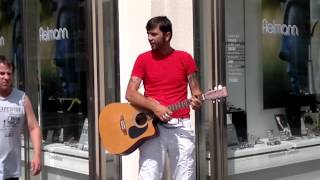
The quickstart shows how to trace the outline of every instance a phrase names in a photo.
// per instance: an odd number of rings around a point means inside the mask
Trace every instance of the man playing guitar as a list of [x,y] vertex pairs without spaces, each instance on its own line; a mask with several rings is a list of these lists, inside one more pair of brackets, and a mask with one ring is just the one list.
[[[161,122],[157,124],[160,135],[145,142],[140,146],[139,175],[139,180],[151,180],[162,179],[165,161],[166,153],[169,155],[171,171],[173,179],[178,180],[195,180],[195,143],[194,130],[192,129],[190,117],[190,110],[189,106],[175,111],[169,110],[168,105],[183,101],[187,99],[187,90],[188,84],[191,90],[192,96],[190,100],[190,104],[193,109],[198,109],[202,103],[200,96],[202,95],[196,75],[198,71],[194,60],[191,55],[184,51],[176,50],[171,47],[170,42],[172,35],[172,25],[169,19],[165,16],[158,16],[150,19],[147,23],[146,28],[149,42],[151,46],[151,50],[143,53],[138,56],[134,65],[130,79],[127,88],[126,95],[126,99],[131,103],[151,111],[158,117]],[[145,90],[143,95],[138,90],[142,82]]]

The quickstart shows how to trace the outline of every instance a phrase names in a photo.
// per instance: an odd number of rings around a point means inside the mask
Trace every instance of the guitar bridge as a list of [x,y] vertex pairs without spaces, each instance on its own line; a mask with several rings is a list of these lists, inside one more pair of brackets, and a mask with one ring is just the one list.
[[126,123],[125,122],[124,117],[122,114],[120,117],[120,128],[124,135],[127,135]]

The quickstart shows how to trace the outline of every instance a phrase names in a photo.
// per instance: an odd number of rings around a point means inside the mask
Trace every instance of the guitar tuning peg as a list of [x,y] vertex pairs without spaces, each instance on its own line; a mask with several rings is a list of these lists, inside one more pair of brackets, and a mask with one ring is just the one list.
[[215,86],[214,88],[215,92],[217,90],[217,86]]
[[226,99],[225,98],[221,98],[220,100],[219,98],[220,102],[226,102]]
[[216,100],[218,103],[222,101],[219,99]]
[[213,105],[215,102],[216,104],[216,100],[212,100]]
[[221,90],[222,89],[222,85],[218,85],[218,89]]

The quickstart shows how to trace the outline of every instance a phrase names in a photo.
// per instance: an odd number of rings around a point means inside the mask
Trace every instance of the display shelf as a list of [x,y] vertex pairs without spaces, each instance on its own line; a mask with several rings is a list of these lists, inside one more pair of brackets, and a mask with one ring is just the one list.
[[44,152],[45,151],[56,153],[67,155],[78,157],[84,158],[88,158],[88,151],[84,151],[74,147],[67,146],[61,143],[54,143],[52,144],[44,145],[43,148]]
[[[46,166],[65,170],[88,175],[89,173],[89,168],[88,151],[82,151],[82,150],[59,143],[53,143],[55,144],[51,144],[45,145],[43,147],[43,152],[42,156],[43,160],[43,165]],[[24,155],[24,149],[22,146],[21,156],[22,154],[22,160],[25,160]],[[32,156],[32,149],[30,149],[30,152]]]
[[287,165],[297,163],[320,159],[320,147],[318,146],[313,146],[311,147],[307,147],[299,149],[290,149],[290,150],[273,153],[254,156],[246,157],[245,158],[231,159],[228,160],[228,174],[230,175],[237,174],[259,170],[270,168]]
[[320,138],[318,137],[311,138],[305,137],[298,137],[297,139],[289,141],[282,141],[280,145],[270,146],[263,144],[258,144],[253,148],[239,149],[233,150],[229,147],[228,154],[229,155],[228,162],[228,174],[230,175],[243,173],[270,168],[293,164],[298,163],[305,162],[313,160],[320,159]]
[[52,144],[46,145],[43,147],[44,153],[44,165],[51,167],[67,170],[79,173],[85,174],[89,174],[88,151],[82,151],[82,150],[59,143],[56,143]]
[[284,151],[288,149],[292,148],[292,144],[288,142],[281,142],[281,144],[272,146],[266,144],[256,144],[255,146],[251,148],[239,149],[235,149],[235,147],[228,148],[228,157],[229,159],[238,158],[245,156],[254,156],[259,154],[270,153],[275,152]]
[[89,173],[89,166],[88,159],[84,159],[70,156],[58,154],[53,152],[44,152],[44,165],[47,166],[61,169],[88,175]]
[[302,136],[304,137],[300,137],[294,140],[290,141],[290,144],[291,142],[294,148],[299,148],[309,146],[320,145],[320,137],[312,137]]

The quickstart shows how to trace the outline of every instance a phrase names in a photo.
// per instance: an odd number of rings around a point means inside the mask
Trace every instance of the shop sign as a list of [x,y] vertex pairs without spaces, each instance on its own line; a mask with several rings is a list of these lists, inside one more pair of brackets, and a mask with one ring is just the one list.
[[39,38],[40,42],[43,41],[53,41],[69,39],[69,33],[68,29],[64,27],[60,28],[57,28],[51,29],[48,27],[45,28],[41,27],[39,29]]
[[268,22],[267,18],[262,20],[262,25],[263,33],[272,34],[278,34],[286,36],[299,36],[299,30],[297,26],[295,25],[280,24],[275,22],[274,19],[272,22]]
[[0,47],[4,46],[5,44],[5,38],[2,36],[0,36]]

